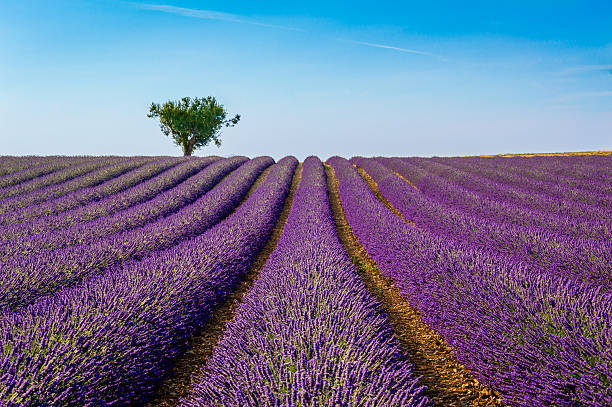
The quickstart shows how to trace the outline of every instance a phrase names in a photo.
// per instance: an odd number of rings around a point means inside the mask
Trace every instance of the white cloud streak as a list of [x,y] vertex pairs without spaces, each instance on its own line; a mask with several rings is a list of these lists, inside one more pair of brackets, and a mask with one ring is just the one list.
[[572,93],[563,95],[551,101],[555,103],[560,103],[577,100],[578,99],[595,98],[608,97],[612,97],[612,91],[593,91],[589,92],[582,92]]
[[304,31],[298,28],[264,23],[253,20],[247,17],[230,13],[220,12],[211,10],[186,8],[166,5],[156,4],[135,3],[132,2],[128,3],[139,10],[155,11],[187,17],[238,23],[292,31]]
[[600,65],[583,65],[571,67],[565,69],[558,74],[565,75],[571,75],[592,72],[597,71],[608,72],[612,71],[612,64],[604,64]]
[[[140,10],[154,11],[177,15],[187,17],[230,22],[253,25],[284,30],[304,32],[305,30],[293,27],[270,24],[253,20],[247,17],[235,14],[203,9],[194,9],[167,5],[159,4],[128,2],[133,7]],[[339,41],[372,47],[425,56],[436,58],[442,61],[448,61],[444,57],[431,53],[419,50],[404,48],[382,44],[344,39],[338,39]]]
[[446,59],[439,55],[419,50],[404,48],[382,44],[374,43],[359,41],[340,39],[340,41],[361,45],[372,47],[392,50],[401,52],[414,54],[432,57],[437,58],[443,61],[446,61]]

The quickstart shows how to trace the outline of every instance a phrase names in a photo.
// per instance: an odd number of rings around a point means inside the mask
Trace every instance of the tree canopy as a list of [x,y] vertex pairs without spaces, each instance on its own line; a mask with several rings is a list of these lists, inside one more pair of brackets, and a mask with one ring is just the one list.
[[175,144],[181,146],[185,156],[191,156],[194,150],[208,145],[212,140],[217,146],[221,145],[220,135],[223,127],[234,127],[239,121],[241,116],[237,114],[231,118],[227,118],[227,112],[223,106],[218,103],[214,97],[208,96],[204,98],[193,98],[185,97],[178,101],[169,101],[162,105],[152,103],[147,117],[159,118],[161,130],[164,134],[173,138]]

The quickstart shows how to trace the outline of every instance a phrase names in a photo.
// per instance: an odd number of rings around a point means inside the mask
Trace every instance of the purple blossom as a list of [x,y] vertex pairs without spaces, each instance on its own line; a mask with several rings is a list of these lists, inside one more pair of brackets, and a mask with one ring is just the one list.
[[339,240],[329,202],[326,179],[322,164],[318,158],[310,157],[304,161],[302,179],[295,195],[289,216],[278,244],[252,288],[247,294],[199,377],[194,380],[192,393],[182,402],[182,406],[396,406],[424,406],[427,401],[389,325],[358,275],[355,267]]
[[449,231],[416,227],[402,221],[378,200],[350,162],[337,156],[328,161],[333,166],[340,181],[340,195],[349,222],[360,241],[385,275],[393,279],[403,294],[422,314],[425,322],[448,341],[456,350],[457,359],[476,374],[478,379],[499,392],[508,405],[535,406],[612,405],[611,379],[612,370],[612,294],[576,279],[544,272],[528,263],[520,264],[505,256],[492,254],[485,247],[457,242]]
[[[297,165],[296,158],[288,157],[273,166],[265,181],[248,200],[238,207],[234,213],[207,231],[168,249],[152,253],[143,259],[112,268],[100,275],[87,278],[81,283],[15,312],[0,313],[0,399],[8,406],[70,405],[88,406],[142,404],[151,394],[156,384],[168,374],[173,358],[185,351],[188,337],[210,317],[213,308],[228,295],[248,271],[257,255],[270,236],[289,190],[293,172]],[[236,204],[227,200],[225,210],[230,211]],[[239,177],[232,182],[242,182]]]

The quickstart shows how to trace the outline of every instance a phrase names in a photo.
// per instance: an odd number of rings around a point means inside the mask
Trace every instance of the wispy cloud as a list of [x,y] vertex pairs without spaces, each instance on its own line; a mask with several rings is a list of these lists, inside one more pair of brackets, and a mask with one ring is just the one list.
[[552,102],[556,103],[560,103],[582,99],[595,98],[608,97],[612,97],[612,91],[592,91],[588,92],[581,92],[566,94],[552,100]]
[[596,72],[598,71],[603,72],[607,72],[612,74],[612,64],[604,64],[600,65],[582,65],[570,67],[563,70],[558,73],[564,75],[571,75],[592,72]]
[[156,11],[183,16],[188,17],[203,19],[223,21],[260,26],[264,27],[294,31],[304,31],[300,29],[293,27],[270,24],[253,20],[245,16],[235,14],[202,9],[195,9],[179,7],[167,5],[128,2],[129,4],[136,8],[141,10]]
[[437,58],[441,60],[446,61],[446,59],[439,55],[424,51],[399,47],[382,44],[367,42],[351,40],[343,39],[338,39],[341,41],[361,45],[372,47],[392,50],[401,52],[427,56]]
[[[294,31],[305,32],[305,30],[299,28],[293,27],[270,24],[254,20],[246,16],[235,14],[203,9],[196,9],[159,4],[155,4],[131,2],[126,3],[139,10],[154,11],[194,18],[231,22],[243,24],[247,24],[271,28]],[[339,41],[372,47],[386,49],[406,53],[421,55],[436,58],[442,61],[447,61],[447,59],[439,55],[421,50],[411,49],[382,44],[367,42],[344,39],[338,39]]]

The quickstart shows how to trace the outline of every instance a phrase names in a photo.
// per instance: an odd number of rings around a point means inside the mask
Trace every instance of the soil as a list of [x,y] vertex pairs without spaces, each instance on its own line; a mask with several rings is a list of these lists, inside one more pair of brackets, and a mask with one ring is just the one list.
[[409,180],[397,172],[394,171],[395,174],[401,179],[406,182],[413,187],[418,191],[420,191],[416,185],[415,185]]
[[397,216],[407,223],[414,225],[412,221],[408,219],[388,201],[386,197],[383,196],[380,192],[377,184],[365,170],[361,168],[356,167],[359,173],[366,182],[370,187],[378,199],[390,210]]

